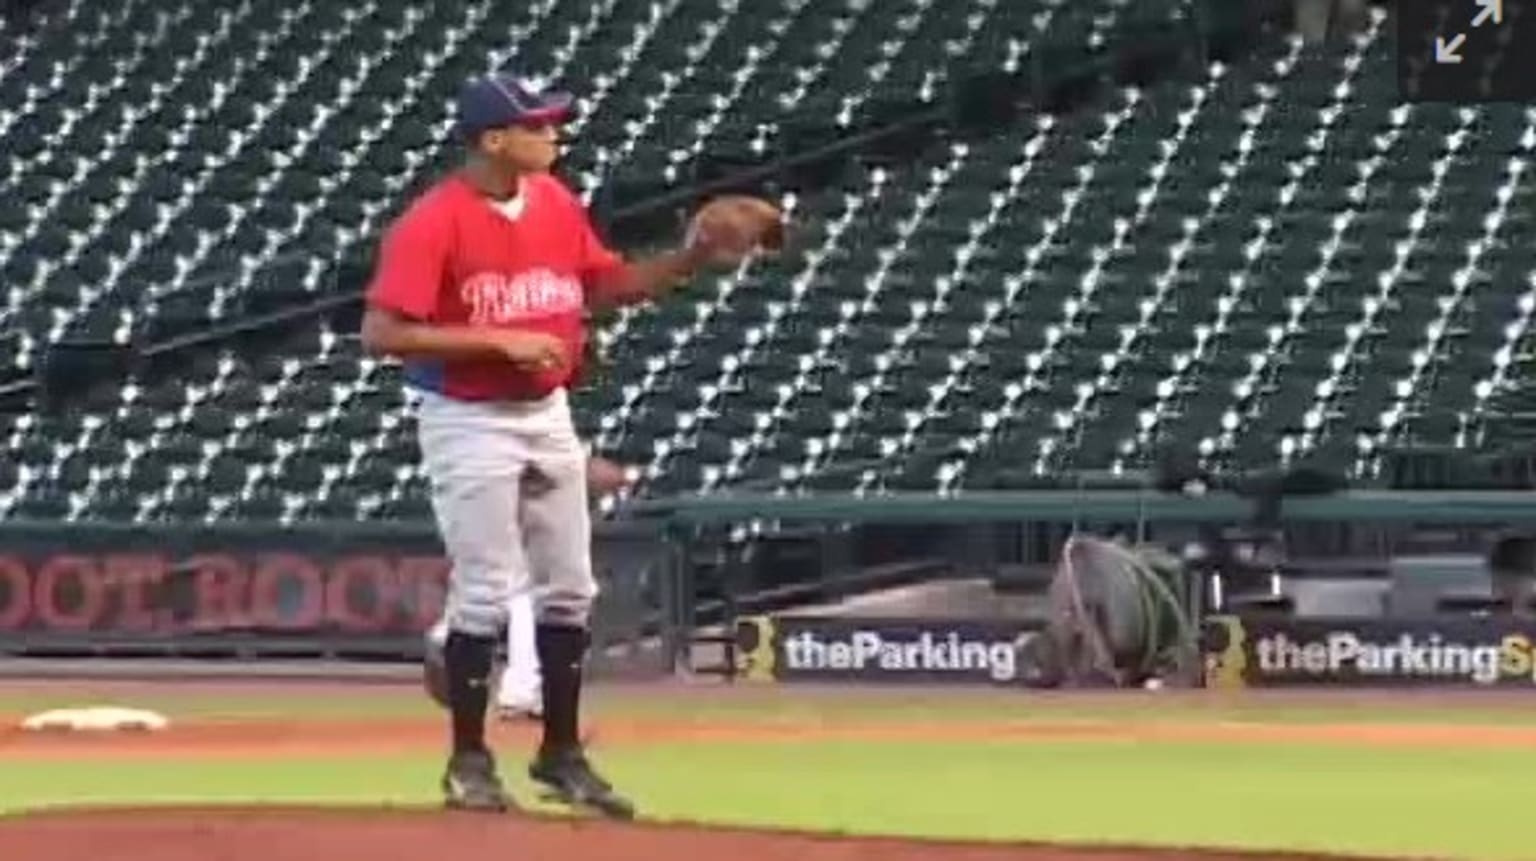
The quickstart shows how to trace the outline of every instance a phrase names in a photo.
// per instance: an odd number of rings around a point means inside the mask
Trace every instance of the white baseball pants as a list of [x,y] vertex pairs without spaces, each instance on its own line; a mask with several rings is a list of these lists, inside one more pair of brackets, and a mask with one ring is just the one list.
[[[418,410],[418,438],[424,467],[430,480],[434,513],[451,567],[444,614],[448,628],[477,636],[498,636],[507,625],[514,597],[528,596],[533,616],[568,625],[585,625],[598,590],[591,563],[591,517],[588,506],[587,454],[575,430],[565,390],[533,402],[463,402],[428,392],[421,393]],[[527,643],[531,651],[533,625],[528,625]]]

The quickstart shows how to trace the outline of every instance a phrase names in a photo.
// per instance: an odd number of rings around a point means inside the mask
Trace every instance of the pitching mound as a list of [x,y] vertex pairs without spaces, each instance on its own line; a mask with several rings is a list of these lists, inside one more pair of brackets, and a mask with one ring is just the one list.
[[1035,845],[975,844],[825,836],[794,833],[637,824],[617,825],[598,821],[518,816],[494,816],[421,810],[319,810],[272,808],[157,809],[46,813],[0,820],[0,858],[24,858],[30,861],[213,861],[311,861],[318,858],[355,858],[373,861],[420,861],[424,858],[450,858],[456,861],[505,861],[509,858],[558,858],[576,861],[647,861],[670,858],[750,858],[754,861],[1012,861],[1225,861],[1291,861],[1314,856],[1120,848],[1074,849]]

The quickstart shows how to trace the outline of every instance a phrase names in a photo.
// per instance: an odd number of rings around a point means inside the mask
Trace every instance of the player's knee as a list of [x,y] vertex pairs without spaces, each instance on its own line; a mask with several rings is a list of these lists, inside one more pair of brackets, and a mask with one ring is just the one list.
[[590,623],[590,603],[579,605],[564,603],[556,605],[546,605],[538,615],[538,624],[543,625],[582,628],[588,627]]
[[473,577],[456,576],[450,584],[447,619],[452,630],[476,636],[498,636],[507,627],[510,599],[516,593],[515,584],[522,574],[514,571],[484,571]]
[[504,626],[500,621],[487,616],[482,616],[470,613],[456,615],[455,620],[452,624],[452,632],[478,637],[494,638],[499,637]]
[[573,584],[560,586],[544,594],[538,604],[537,618],[540,624],[547,624],[587,628],[590,621],[591,608],[599,592],[595,579],[587,578],[583,579],[577,578]]
[[508,619],[508,612],[506,604],[461,602],[455,605],[449,613],[447,627],[448,631],[479,637],[498,637],[506,627]]

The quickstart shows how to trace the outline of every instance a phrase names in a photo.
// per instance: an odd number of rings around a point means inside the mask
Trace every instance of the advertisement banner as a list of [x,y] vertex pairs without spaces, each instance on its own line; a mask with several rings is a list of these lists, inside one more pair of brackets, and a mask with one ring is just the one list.
[[748,680],[785,682],[842,681],[901,683],[1024,684],[1025,668],[1019,654],[1041,626],[1027,621],[816,617],[792,616],[756,616],[737,623],[738,672]]
[[[412,525],[343,524],[282,527],[250,524],[138,526],[58,525],[28,528],[8,523],[0,528],[0,652],[23,654],[162,654],[365,654],[392,657],[420,654],[423,633],[437,620],[444,602],[450,565],[432,528]],[[662,633],[671,601],[667,548],[648,528],[603,524],[594,537],[594,570],[602,588],[593,608],[593,638],[598,649],[641,643]],[[647,653],[631,661],[657,663],[664,661]]]
[[1536,620],[1490,617],[1459,617],[1415,619],[1294,619],[1271,615],[1213,616],[1206,622],[1204,652],[1207,687],[1225,688],[1322,685],[1345,686],[1420,685],[1482,687],[1536,687]]
[[76,634],[98,632],[119,635],[165,636],[233,632],[302,633],[309,636],[414,634],[430,626],[442,604],[448,564],[439,554],[385,546],[307,549],[301,545],[283,546],[275,542],[263,549],[230,545],[177,556],[162,549],[41,547],[0,549],[0,634]]

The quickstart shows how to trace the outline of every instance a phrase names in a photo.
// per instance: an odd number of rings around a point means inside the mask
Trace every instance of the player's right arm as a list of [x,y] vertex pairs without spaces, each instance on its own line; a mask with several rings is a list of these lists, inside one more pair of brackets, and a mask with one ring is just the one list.
[[447,267],[449,242],[446,226],[426,213],[409,212],[392,226],[382,242],[373,278],[366,291],[366,305],[360,333],[363,346],[370,354],[403,358],[504,358],[520,366],[553,367],[567,362],[565,347],[557,337],[542,333],[460,325],[441,325],[433,322]]
[[370,307],[365,312],[360,333],[363,345],[371,355],[404,358],[503,358],[517,365],[539,368],[558,367],[567,361],[565,347],[559,339],[546,333],[459,326],[438,326],[425,324],[386,309]]

